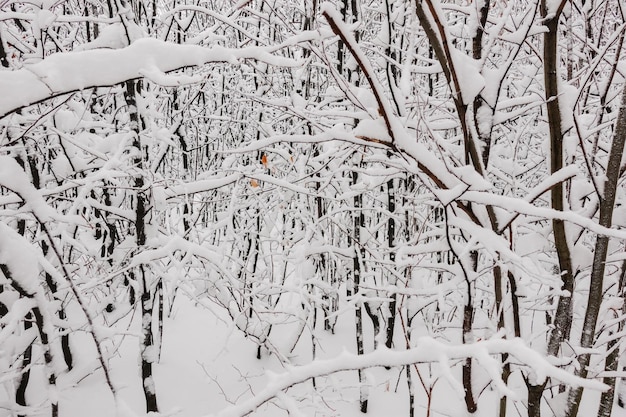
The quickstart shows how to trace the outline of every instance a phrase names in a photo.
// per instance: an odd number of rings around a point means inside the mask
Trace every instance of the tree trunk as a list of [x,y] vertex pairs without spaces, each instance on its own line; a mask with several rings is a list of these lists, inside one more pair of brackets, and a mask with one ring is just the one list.
[[[138,249],[142,248],[146,243],[147,208],[148,204],[144,186],[142,150],[140,135],[142,121],[139,116],[136,97],[140,87],[137,81],[126,81],[124,95],[129,111],[130,129],[133,136],[132,145],[134,155],[133,164],[135,170],[133,186],[136,192],[135,197],[135,224],[136,244]],[[140,349],[142,382],[147,412],[158,412],[157,398],[153,373],[153,364],[155,360],[154,344],[152,326],[152,307],[153,303],[149,280],[151,273],[143,265],[139,265],[137,276],[141,290],[140,298],[142,325],[142,337]]]
[[[362,209],[362,194],[357,194],[354,198],[354,217],[353,231],[354,235],[353,244],[354,252],[353,263],[354,295],[360,298],[361,264],[365,252],[361,242],[361,229],[364,225],[364,217]],[[356,322],[356,336],[357,354],[361,356],[364,352],[363,331],[362,303],[358,300],[355,304]],[[366,413],[368,406],[368,388],[364,383],[363,369],[358,369],[358,375],[360,390],[360,409],[362,413]],[[356,185],[358,181],[358,172],[352,171],[352,185]]]
[[[622,158],[626,141],[626,86],[622,94],[622,98],[608,160],[606,171],[606,178],[600,200],[600,209],[599,224],[607,229],[612,226],[612,222],[619,178],[621,174]],[[581,347],[585,349],[592,348],[596,333],[597,322],[602,304],[604,277],[609,244],[609,237],[605,235],[598,235],[596,241],[590,281],[590,286],[581,339]],[[572,388],[568,401],[568,417],[576,417],[577,415],[583,391],[581,387]],[[583,353],[578,359],[580,366],[577,375],[584,378],[588,375],[590,360],[590,353]],[[612,380],[613,387],[616,381]],[[609,406],[605,403],[604,408]]]
[[[19,380],[18,386],[16,391],[15,398],[17,404],[24,407],[27,406],[26,392],[30,378],[30,368],[32,357],[33,344],[31,342],[24,351],[21,366],[22,374]],[[24,326],[24,330],[26,331],[32,327],[32,313],[30,313],[25,317]],[[19,413],[18,417],[26,417],[26,415]]]
[[[394,180],[390,178],[387,182],[387,192],[389,217],[387,225],[387,238],[389,250],[389,258],[392,266],[395,264],[396,256],[394,245],[395,233],[396,226],[394,217],[395,213],[395,197]],[[386,333],[386,347],[391,349],[393,345],[394,332],[396,317],[397,293],[393,292],[390,297],[388,312],[389,316],[387,320]],[[397,279],[394,274],[389,274],[389,285],[393,286],[397,285]]]
[[[559,11],[555,16],[548,19],[545,24],[548,30],[544,33],[543,57],[544,63],[544,77],[546,101],[550,138],[550,173],[552,174],[560,170],[563,166],[563,133],[561,129],[562,120],[559,102],[558,73],[558,51],[557,47]],[[561,291],[567,291],[568,295],[560,295],[554,320],[554,327],[548,343],[548,355],[558,356],[561,343],[569,337],[571,326],[571,297],[574,287],[574,276],[569,245],[567,239],[564,221],[557,219],[552,220],[554,240],[559,264],[559,271],[562,281]],[[564,183],[559,183],[551,189],[551,207],[555,210],[564,211]],[[548,13],[546,0],[542,0],[542,17],[546,17]]]

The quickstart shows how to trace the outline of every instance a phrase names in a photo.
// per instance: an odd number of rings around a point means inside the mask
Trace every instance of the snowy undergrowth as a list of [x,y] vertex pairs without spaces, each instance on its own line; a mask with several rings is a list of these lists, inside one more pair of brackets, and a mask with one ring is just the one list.
[[[164,326],[164,336],[160,360],[155,369],[155,379],[161,414],[185,417],[243,415],[241,406],[260,393],[275,381],[279,374],[283,375],[298,366],[312,363],[310,334],[303,335],[293,352],[285,355],[289,365],[263,349],[261,358],[257,359],[257,345],[236,329],[228,315],[222,308],[206,309],[183,295],[178,295]],[[118,390],[119,403],[117,407],[99,369],[91,339],[83,333],[74,332],[71,343],[77,358],[74,370],[59,377],[60,415],[68,417],[90,416],[94,417],[135,416],[145,415],[138,361],[139,355],[138,344],[139,324],[135,316],[117,321],[109,339],[104,344],[115,386]],[[311,379],[296,385],[253,411],[253,416],[336,416],[349,417],[363,415],[358,411],[359,391],[356,371],[344,371],[315,378],[315,388]],[[445,416],[466,416],[463,399],[458,390],[460,367],[456,361],[450,361],[451,369],[434,363],[417,365],[422,381],[415,381],[416,415]],[[365,370],[370,393],[368,416],[407,416],[409,407],[405,367],[376,367]],[[339,317],[334,334],[323,330],[315,330],[317,345],[316,360],[333,359],[354,350],[355,339],[352,312],[346,312]],[[41,404],[28,409],[28,416],[49,416],[42,364],[34,365],[27,396],[33,404]],[[496,415],[499,396],[486,371],[478,367],[474,380],[480,391],[478,416]],[[509,401],[510,415],[524,415],[524,381],[515,373],[508,384],[520,401]],[[281,340],[292,341],[295,326],[287,324],[275,327],[273,340],[279,345]],[[0,401],[8,405],[7,393],[14,392],[7,381]],[[564,399],[556,395],[546,406],[554,410]],[[426,325],[417,325],[413,330],[416,334],[427,333]],[[403,336],[399,331],[395,342],[401,345]],[[432,391],[430,405],[424,388]],[[373,330],[369,324],[364,331],[371,335]],[[590,397],[600,395],[588,389]],[[36,350],[34,357],[40,357],[42,353]],[[621,416],[620,409],[616,409],[614,415]],[[371,345],[366,347],[369,353],[374,349]],[[5,409],[0,414],[10,415]]]

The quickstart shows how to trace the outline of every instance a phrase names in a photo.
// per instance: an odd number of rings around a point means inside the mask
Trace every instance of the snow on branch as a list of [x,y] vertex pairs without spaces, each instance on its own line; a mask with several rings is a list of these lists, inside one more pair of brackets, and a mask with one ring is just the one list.
[[326,18],[334,33],[339,36],[351,52],[369,83],[377,103],[379,112],[385,122],[388,134],[392,141],[395,137],[391,119],[393,112],[387,100],[383,100],[383,89],[375,74],[374,70],[366,56],[360,49],[356,40],[350,31],[345,26],[340,15],[330,3],[324,3],[322,6],[322,15]]
[[82,219],[78,216],[65,216],[60,214],[45,201],[40,190],[38,190],[33,186],[25,172],[13,158],[2,155],[0,158],[0,185],[13,192],[24,202],[29,210],[41,221],[65,221],[69,222],[82,223]]
[[493,206],[502,208],[513,216],[522,215],[546,219],[557,219],[574,224],[597,234],[619,239],[626,239],[626,232],[618,229],[604,227],[598,224],[593,220],[574,211],[561,211],[546,207],[538,207],[521,199],[477,191],[469,191],[463,194],[463,200],[469,202],[479,204],[489,204]]
[[165,189],[166,198],[170,199],[197,193],[205,192],[223,187],[236,182],[241,178],[241,174],[232,174],[227,176],[216,178],[197,180],[199,181],[189,182],[179,185],[169,187]]
[[[170,86],[175,84],[172,77],[166,77],[165,73],[186,67],[199,66],[209,63],[237,63],[243,59],[256,59],[272,65],[285,66],[299,65],[293,60],[271,54],[275,48],[255,47],[232,49],[217,46],[209,48],[195,45],[181,45],[144,37],[121,49],[98,49],[55,54],[39,62],[14,71],[0,71],[0,90],[2,94],[0,101],[0,118],[4,117],[16,110],[60,95],[93,87],[109,86],[148,75],[153,81],[166,80]],[[188,79],[181,79],[182,83],[190,82]]]
[[382,347],[373,352],[362,355],[356,355],[345,352],[335,358],[326,360],[317,360],[307,365],[293,367],[280,374],[268,374],[269,381],[263,390],[248,400],[223,410],[212,417],[240,417],[249,414],[265,403],[280,396],[284,390],[315,377],[322,376],[344,371],[384,366],[389,367],[402,366],[418,363],[438,363],[445,364],[451,360],[474,358],[480,362],[503,394],[511,394],[502,381],[500,365],[491,355],[508,354],[514,357],[533,372],[537,381],[542,382],[548,377],[556,379],[573,386],[578,386],[603,391],[608,387],[601,382],[577,377],[553,365],[543,355],[527,346],[522,339],[514,339],[510,340],[496,339],[481,341],[475,343],[454,346],[445,344],[429,337],[419,338],[415,348],[403,351],[393,351]]

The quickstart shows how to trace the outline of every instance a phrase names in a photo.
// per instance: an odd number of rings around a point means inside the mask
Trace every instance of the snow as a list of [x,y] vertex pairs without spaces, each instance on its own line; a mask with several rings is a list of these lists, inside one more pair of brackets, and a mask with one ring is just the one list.
[[545,2],[546,14],[546,18],[554,18],[559,10],[559,6],[560,7],[563,2],[563,4],[567,3],[562,0],[546,0]]
[[232,175],[224,176],[219,178],[205,179],[192,182],[188,182],[181,185],[171,186],[163,190],[163,194],[170,198],[178,197],[210,190],[216,189],[235,182],[241,178],[241,175],[237,174],[230,174]]
[[[394,112],[389,101],[382,97],[384,90],[378,79],[370,61],[361,49],[348,26],[344,23],[341,15],[331,3],[326,2],[322,4],[320,9],[323,15],[324,15],[333,22],[341,33],[343,38],[349,44],[351,52],[357,56],[360,63],[363,67],[363,71],[366,75],[371,88],[372,94],[376,96],[376,107],[379,113],[386,115],[390,118],[394,116]],[[395,136],[394,128],[388,125],[387,129],[390,135]]]
[[22,69],[10,71],[0,71],[0,91],[3,91],[4,99],[0,101],[0,118],[22,107],[56,96],[93,87],[114,85],[130,79],[139,78],[143,73],[154,74],[156,81],[165,79],[168,84],[172,84],[171,78],[164,78],[160,74],[186,67],[222,62],[236,63],[240,60],[250,58],[281,66],[293,66],[298,63],[290,59],[277,56],[270,53],[269,48],[253,47],[238,49],[229,49],[217,46],[209,48],[192,45],[180,45],[149,38],[143,38],[137,40],[127,47],[120,49],[98,49],[54,54],[38,63],[26,65]]
[[[562,132],[566,132],[574,127],[574,108],[578,100],[579,90],[574,86],[559,79],[559,90],[560,92],[558,101],[561,115],[561,128]],[[571,150],[569,153],[572,154]]]
[[[486,83],[480,72],[480,63],[455,48],[451,48],[450,50],[453,63],[453,69],[456,73],[458,79],[460,90],[459,92],[462,103],[466,105],[470,104],[485,87]],[[455,90],[454,86],[451,86],[451,90]]]
[[[162,361],[155,369],[155,384],[159,394],[160,404],[165,414],[178,408],[181,416],[200,416],[204,415],[224,417],[242,416],[254,410],[254,415],[277,415],[278,410],[260,406],[274,398],[291,403],[294,392],[303,392],[303,383],[315,377],[336,375],[335,383],[341,384],[348,374],[344,371],[360,368],[378,368],[371,375],[370,383],[374,387],[385,387],[385,381],[395,384],[396,372],[389,374],[382,367],[386,365],[396,367],[402,364],[432,362],[455,381],[457,377],[448,370],[458,358],[475,357],[488,374],[498,380],[500,376],[499,365],[492,355],[507,352],[535,373],[539,382],[549,376],[570,384],[581,383],[592,389],[602,389],[604,385],[595,381],[583,381],[556,367],[540,354],[531,349],[520,339],[505,340],[497,338],[463,346],[454,346],[429,338],[419,338],[412,349],[404,351],[390,351],[383,348],[358,356],[341,350],[335,353],[328,352],[328,358],[305,364],[283,367],[271,357],[260,361],[253,359],[253,346],[236,333],[232,333],[222,319],[193,306],[192,302],[182,297],[176,300],[173,318],[165,324],[170,330],[164,341]],[[111,416],[114,409],[109,405],[110,397],[106,395],[95,395],[99,386],[94,384],[96,375],[90,375],[83,385],[64,386],[61,407],[73,416],[88,411],[95,417]],[[122,354],[111,359],[115,380],[122,382],[118,406],[131,415],[138,414],[142,405],[133,398],[139,397],[139,378],[130,362],[134,344],[130,339],[122,343]],[[342,408],[346,416],[357,415],[357,410],[350,411],[327,394],[324,400]],[[389,403],[388,409],[398,403],[398,394],[388,393],[383,398],[396,400]],[[303,415],[310,415],[300,402],[298,408]],[[501,384],[498,389],[505,393],[512,394]],[[211,329],[211,332],[197,332],[198,328]],[[323,344],[339,342],[328,340]],[[172,327],[175,318],[177,325]]]
[[126,21],[124,24],[118,22],[105,26],[104,27],[97,38],[90,42],[79,45],[74,48],[73,51],[80,51],[104,48],[113,49],[120,49],[129,45],[128,38],[129,36],[133,41],[146,36],[143,31],[136,23]]
[[38,11],[36,20],[37,24],[40,29],[45,30],[56,20],[57,16],[49,10],[45,9],[42,9]]
[[8,156],[0,155],[0,185],[10,190],[18,195],[34,213],[38,216],[41,221],[47,221],[61,218],[53,208],[49,206],[43,198],[40,192],[31,184],[30,180],[20,165],[12,158]]
[[[207,1],[158,10],[157,26],[134,24],[130,8],[116,17],[61,15],[61,4],[46,0],[2,11],[4,45],[19,52],[0,73],[0,195],[0,263],[9,269],[12,281],[0,273],[0,302],[8,310],[0,320],[0,413],[17,415],[14,397],[24,349],[34,341],[27,415],[49,414],[50,401],[60,400],[62,417],[144,416],[143,388],[157,395],[162,416],[358,416],[359,395],[369,394],[371,415],[408,415],[407,364],[412,372],[417,415],[465,415],[460,364],[472,357],[479,417],[495,415],[501,395],[507,395],[510,409],[525,408],[525,378],[587,388],[584,401],[594,402],[605,387],[597,378],[577,379],[570,354],[588,352],[600,357],[602,346],[579,350],[575,339],[581,324],[580,292],[593,259],[593,240],[597,234],[612,237],[605,310],[623,306],[615,284],[626,238],[621,200],[613,227],[600,227],[594,213],[597,201],[591,179],[599,177],[615,111],[596,127],[594,111],[582,116],[576,87],[562,81],[559,94],[568,166],[552,175],[545,172],[547,159],[540,65],[529,37],[545,30],[524,5],[521,18],[513,5],[495,3],[485,31],[485,58],[477,62],[468,55],[467,37],[478,29],[472,6],[432,1],[426,17],[446,37],[459,87],[452,99],[440,65],[420,55],[426,46],[413,11],[391,2],[394,25],[389,33],[380,4],[364,7],[357,23],[347,24],[333,3],[323,3],[314,29],[302,33],[282,10],[256,9],[262,2],[240,1],[217,13]],[[465,162],[453,98],[467,105],[469,128],[493,135],[493,160],[483,176]],[[567,351],[558,357],[546,357],[547,318],[559,295],[572,296],[574,325]],[[141,298],[137,270],[144,272],[153,298],[157,282],[164,284],[165,332],[154,335],[155,346],[142,346],[146,326],[157,324],[156,309],[151,317],[129,302],[131,288]],[[495,265],[515,275],[524,339],[511,337],[511,289],[504,291],[507,328],[498,329],[492,275]],[[562,292],[556,264],[550,219],[565,220],[575,268],[581,271],[575,293]],[[580,145],[572,131],[575,116],[584,120],[583,135],[602,132],[592,174],[581,169]],[[147,125],[141,132],[130,131],[121,82],[146,79],[136,107]],[[391,40],[400,57],[399,104],[394,106],[381,51]],[[383,325],[377,335],[367,314],[363,323],[364,354],[356,355],[355,312],[369,306]],[[146,243],[137,247],[136,202],[139,191],[147,198]],[[564,211],[550,209],[549,189],[566,182],[571,205]],[[383,347],[392,294],[398,299],[394,349]],[[577,79],[620,90],[622,79],[603,85],[604,67],[598,64],[586,79],[583,67]],[[459,329],[469,287],[476,317],[468,335]],[[66,370],[58,338],[68,331],[76,363],[72,371]],[[345,66],[353,69],[352,78],[335,70],[336,35],[345,40]],[[42,185],[39,190],[15,158],[34,157]],[[362,195],[365,222],[355,239],[353,200]],[[51,39],[19,39],[15,18]],[[50,334],[53,366],[45,365],[39,331]],[[77,45],[87,22],[97,24],[99,37]],[[29,313],[36,307],[44,317],[43,327],[24,328]],[[183,173],[178,135],[187,142],[190,167]],[[477,252],[476,270],[462,271],[458,260]],[[502,382],[502,355],[507,353],[513,372],[507,383]],[[362,267],[359,292],[352,292],[355,256]],[[181,25],[187,27],[186,45],[157,40],[174,38]],[[154,375],[141,381],[140,359],[154,364]],[[603,329],[617,324],[611,311],[603,311]],[[395,242],[386,241],[391,217],[396,220]],[[388,201],[388,181],[395,185],[396,209]],[[472,102],[480,94],[486,103],[474,116]],[[488,206],[496,212],[497,231],[489,227]],[[598,333],[598,344],[624,334]],[[48,386],[46,375],[55,371],[59,387]],[[562,397],[550,398],[549,407],[562,408]],[[556,13],[560,2],[548,0],[548,13]],[[45,254],[41,246],[50,238],[56,245]],[[422,87],[437,77],[431,96]],[[144,178],[144,188],[138,191],[133,179]],[[322,328],[324,318],[334,325],[332,332]],[[111,390],[101,367],[111,371]],[[16,222],[24,221],[23,235],[16,233]],[[141,156],[145,170],[130,163]],[[357,185],[350,182],[352,171],[360,174]],[[139,136],[143,149],[130,147]],[[52,295],[47,278],[59,287]],[[363,385],[354,370],[363,370]],[[222,104],[210,101],[221,93]]]
[[478,191],[488,191],[492,189],[493,185],[478,173],[473,167],[469,166],[460,167],[452,168],[451,172],[457,176],[462,182],[468,186],[467,190]]
[[463,194],[463,200],[484,204],[488,204],[505,209],[508,213],[517,213],[538,218],[551,219],[560,219],[581,227],[598,234],[621,239],[626,239],[626,231],[608,228],[599,225],[587,217],[572,211],[559,211],[544,207],[535,206],[520,199],[473,191],[469,191]]
[[56,127],[61,131],[67,133],[72,131],[76,128],[80,121],[80,118],[72,111],[60,109],[55,112],[54,118]]
[[[265,388],[248,401],[229,407],[225,410],[209,416],[222,417],[239,417],[244,416],[256,410],[264,403],[274,398],[282,391],[312,378],[348,370],[385,366],[398,366],[415,363],[432,362],[439,363],[444,370],[450,370],[450,360],[470,357],[478,359],[479,363],[486,368],[491,377],[498,381],[501,373],[499,364],[490,355],[497,353],[508,353],[529,367],[535,373],[537,382],[541,383],[549,376],[574,385],[580,384],[599,391],[605,389],[604,384],[596,381],[577,379],[570,374],[552,365],[542,356],[528,347],[519,339],[508,341],[499,339],[458,346],[448,346],[431,338],[421,338],[416,342],[417,347],[404,351],[390,351],[384,348],[359,356],[345,352],[337,357],[329,360],[319,360],[309,365],[294,367],[280,374],[270,374]],[[514,395],[500,382],[499,387],[504,395]],[[449,374],[450,379],[454,380],[453,375]],[[462,386],[457,387],[463,392]]]
[[371,120],[373,119],[365,119],[360,121],[357,126],[353,131],[355,137],[373,138],[385,142],[390,142],[392,138],[390,138],[383,120],[381,119]]
[[[35,305],[32,299],[26,298],[20,298],[9,304],[7,304],[10,308],[7,314],[0,321],[2,325],[0,332],[0,342],[4,346],[7,346],[7,341],[18,328],[21,320],[24,319]],[[28,345],[29,341],[33,339],[35,335],[25,335],[22,337],[24,348]],[[20,281],[28,284],[29,277],[26,277],[27,278]],[[6,347],[2,350],[0,350],[0,355],[5,353]],[[34,328],[30,333],[35,332]]]

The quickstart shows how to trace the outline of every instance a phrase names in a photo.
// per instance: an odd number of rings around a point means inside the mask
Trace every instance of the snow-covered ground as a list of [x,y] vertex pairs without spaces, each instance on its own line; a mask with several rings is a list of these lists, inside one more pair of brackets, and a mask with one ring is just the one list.
[[[311,364],[310,342],[302,341],[287,359],[292,365],[283,364],[277,357],[262,350],[261,358],[257,359],[257,346],[234,327],[227,314],[219,308],[209,310],[182,296],[178,296],[165,325],[161,357],[155,368],[155,381],[161,414],[185,417],[244,415],[247,405],[278,379],[293,370],[292,366]],[[59,377],[60,417],[129,417],[146,415],[140,376],[138,340],[139,325],[136,318],[117,321],[118,334],[105,344],[114,385],[118,392],[117,405],[104,382],[103,373],[99,370],[91,340],[84,334],[73,334],[72,344],[77,362],[74,370]],[[251,415],[272,417],[284,415],[360,417],[358,380],[356,371],[344,371],[315,378],[315,389],[312,378],[287,390],[253,410]],[[454,380],[460,381],[460,366],[453,366],[450,374],[447,367],[435,363],[418,365],[421,380],[414,377],[416,400],[415,416],[467,416],[462,397]],[[409,406],[405,367],[373,367],[365,371],[370,394],[368,416],[409,416]],[[354,326],[350,326],[351,314],[343,314],[338,321],[335,334],[316,329],[318,346],[316,352],[317,360],[332,359],[354,350]],[[50,412],[46,399],[49,394],[44,384],[43,365],[34,366],[27,395],[29,401],[40,406],[28,407],[27,416],[48,416]],[[497,414],[499,397],[483,368],[474,375],[480,407],[476,416],[492,416]],[[508,385],[521,401],[526,387],[519,375],[514,373]],[[525,416],[523,402],[509,401],[509,415]],[[14,392],[11,381],[4,381],[3,404],[11,403],[7,397]],[[291,339],[293,335],[277,333],[273,340]],[[556,396],[548,408],[556,408],[563,399]],[[623,409],[616,407],[613,416],[626,416]],[[424,387],[432,391],[430,405]],[[9,411],[0,409],[0,415],[13,415]],[[290,327],[286,326],[276,332],[288,332]],[[580,415],[589,415],[583,407]],[[590,396],[600,395],[588,390]]]

